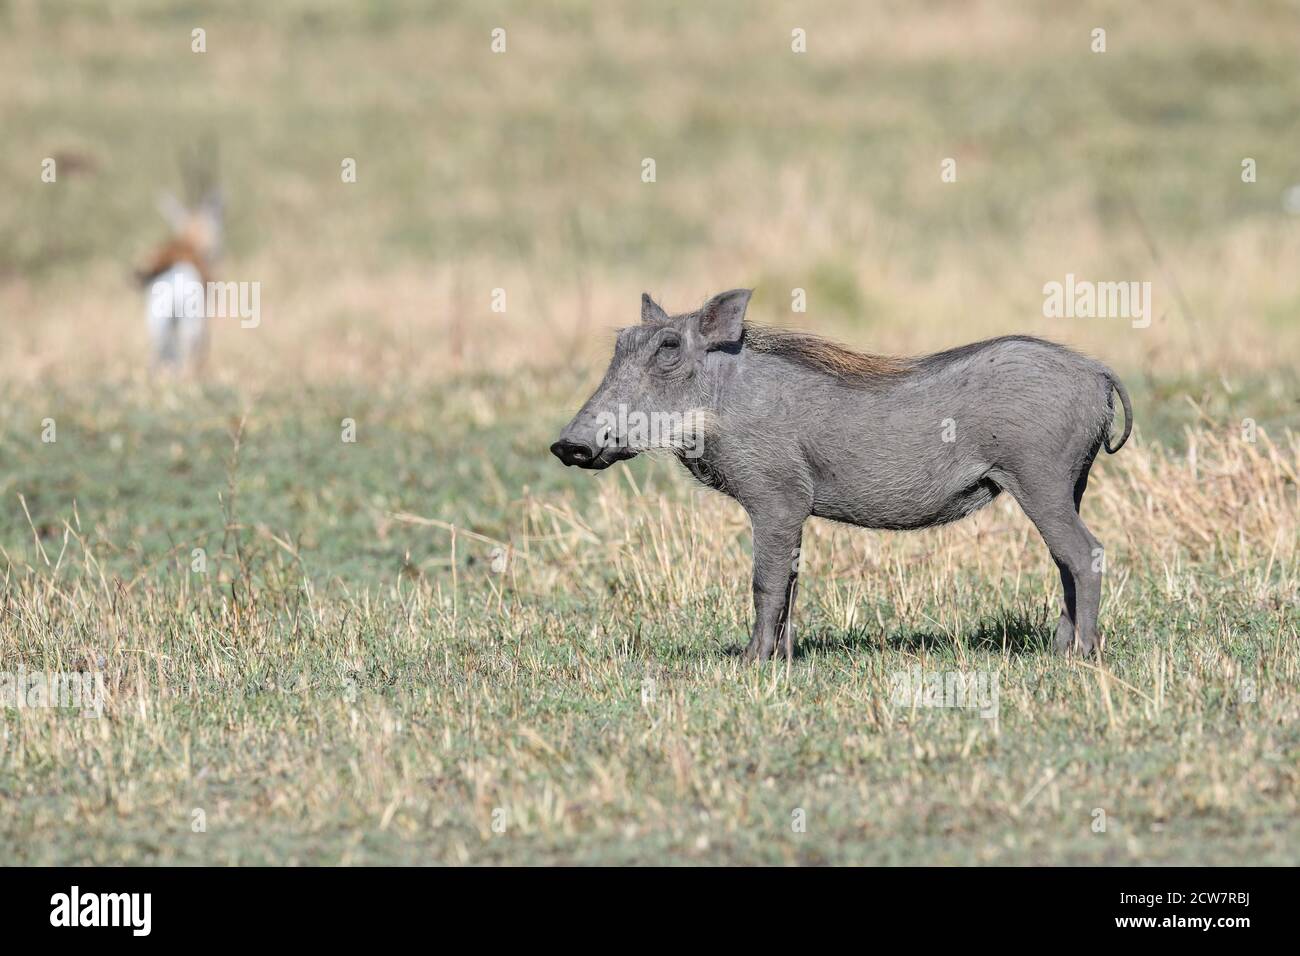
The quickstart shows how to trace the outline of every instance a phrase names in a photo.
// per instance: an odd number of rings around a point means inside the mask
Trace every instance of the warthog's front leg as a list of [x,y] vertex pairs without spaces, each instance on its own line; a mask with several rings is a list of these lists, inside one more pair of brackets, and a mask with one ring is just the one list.
[[775,653],[785,656],[788,661],[793,659],[795,637],[795,629],[793,621],[793,613],[798,587],[798,577],[800,570],[800,561],[801,543],[795,547],[791,556],[790,570],[785,601],[776,629]]
[[764,661],[771,657],[779,637],[783,642],[782,652],[793,656],[793,626],[791,621],[797,577],[802,526],[805,516],[766,517],[755,514],[752,518],[754,546],[753,581],[754,620],[751,640],[743,653],[744,660]]

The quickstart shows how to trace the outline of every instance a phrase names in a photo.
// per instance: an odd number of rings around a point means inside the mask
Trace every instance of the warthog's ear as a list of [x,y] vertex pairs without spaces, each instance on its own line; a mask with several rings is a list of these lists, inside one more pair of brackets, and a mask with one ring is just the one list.
[[644,323],[660,323],[669,321],[669,317],[665,311],[657,304],[653,301],[648,293],[643,293],[641,303],[641,321]]
[[745,313],[753,290],[737,289],[718,294],[708,301],[701,309],[699,315],[700,332],[710,346],[729,344],[738,341],[742,336]]

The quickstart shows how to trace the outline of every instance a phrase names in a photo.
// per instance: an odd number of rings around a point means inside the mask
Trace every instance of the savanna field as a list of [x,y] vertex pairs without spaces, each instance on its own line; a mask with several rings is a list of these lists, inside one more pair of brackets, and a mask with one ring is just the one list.
[[[0,861],[11,864],[745,863],[1004,864],[1295,864],[1300,853],[1300,189],[1300,8],[1288,3],[1081,3],[1055,10],[1008,3],[440,3],[0,3],[0,671],[99,671],[107,693],[102,718],[51,709],[0,709]],[[809,522],[793,661],[742,665],[751,617],[749,522],[739,505],[697,485],[669,458],[644,457],[595,475],[561,467],[546,448],[601,377],[617,328],[636,322],[642,290],[677,312],[735,286],[754,287],[751,321],[809,329],[876,353],[917,354],[1011,332],[1072,344],[1115,368],[1134,396],[1135,436],[1095,466],[1081,514],[1107,549],[1100,660],[1051,653],[1060,579],[1036,530],[1006,495],[965,523],[903,535]],[[131,272],[164,233],[155,195],[180,186],[178,146],[214,143],[228,209],[219,278],[260,284],[260,324],[217,318],[206,376],[150,375],[144,297]],[[1151,282],[1151,320],[1044,317],[1044,285],[1067,277]],[[896,674],[994,674],[997,714],[898,703]]]

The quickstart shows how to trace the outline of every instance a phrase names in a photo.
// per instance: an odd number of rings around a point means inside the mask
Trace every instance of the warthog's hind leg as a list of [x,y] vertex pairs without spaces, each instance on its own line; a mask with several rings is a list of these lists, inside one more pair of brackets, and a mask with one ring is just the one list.
[[1042,536],[1060,573],[1062,584],[1062,610],[1055,633],[1054,643],[1058,652],[1067,653],[1076,650],[1087,655],[1099,646],[1097,623],[1105,556],[1100,544],[1083,522],[1078,511],[1087,480],[1087,465],[1073,482],[1040,480],[1028,486],[1022,482],[1008,488]]

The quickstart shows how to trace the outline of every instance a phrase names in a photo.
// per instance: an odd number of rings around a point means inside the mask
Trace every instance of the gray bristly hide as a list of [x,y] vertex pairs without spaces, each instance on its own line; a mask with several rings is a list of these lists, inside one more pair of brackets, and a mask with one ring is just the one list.
[[[1133,423],[1127,390],[1108,367],[1054,343],[1022,335],[997,338],[918,358],[894,359],[858,353],[811,335],[744,324],[750,291],[735,290],[717,295],[697,311],[671,316],[645,295],[640,325],[621,330],[604,380],[550,448],[564,463],[597,470],[655,447],[671,447],[692,476],[737,500],[751,516],[755,621],[745,657],[765,661],[778,648],[793,656],[792,612],[803,524],[810,515],[875,529],[919,529],[961,519],[1005,491],[1014,497],[1040,532],[1060,572],[1064,594],[1054,642],[1059,651],[1089,653],[1100,646],[1096,624],[1105,554],[1078,514],[1090,467],[1101,447],[1113,454],[1127,440]],[[1115,391],[1124,406],[1125,430],[1116,445],[1108,444]]]

